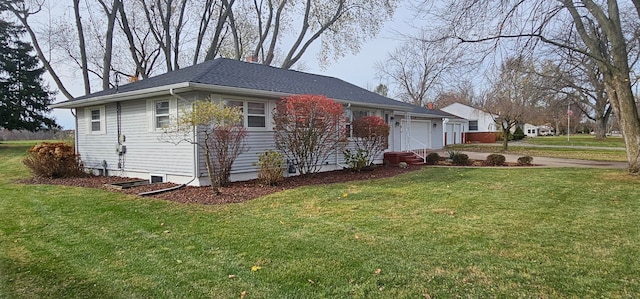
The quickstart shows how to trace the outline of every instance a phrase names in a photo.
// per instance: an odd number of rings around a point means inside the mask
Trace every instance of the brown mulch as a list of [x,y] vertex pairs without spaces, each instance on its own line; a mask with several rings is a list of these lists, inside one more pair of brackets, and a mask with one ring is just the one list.
[[[354,172],[349,170],[339,170],[319,173],[312,175],[287,177],[276,186],[263,186],[256,180],[233,182],[230,186],[220,188],[221,194],[216,196],[209,187],[197,187],[187,186],[179,189],[149,196],[155,198],[185,203],[213,204],[236,203],[247,201],[262,196],[277,192],[302,186],[374,179],[385,178],[421,169],[422,166],[409,165],[406,169],[395,166],[380,166],[371,171]],[[152,184],[124,189],[115,189],[104,185],[129,181],[136,179],[111,176],[94,176],[96,177],[51,179],[38,177],[22,180],[21,183],[32,184],[46,184],[96,188],[129,194],[138,194],[144,192],[163,189],[177,186],[177,184],[169,183]]]
[[[386,178],[421,169],[423,165],[409,165],[405,169],[397,166],[380,166],[370,171],[355,172],[348,170],[339,170],[319,173],[312,175],[287,177],[276,186],[263,186],[256,180],[234,182],[229,186],[220,188],[221,194],[216,196],[209,187],[196,187],[188,186],[175,190],[152,195],[150,197],[184,203],[215,204],[235,203],[244,202],[262,196],[277,192],[302,186]],[[138,194],[144,192],[179,186],[172,183],[158,183],[124,189],[116,189],[105,185],[130,181],[136,179],[113,176],[94,176],[81,178],[63,178],[55,179],[36,177],[19,181],[26,184],[42,184],[61,185],[102,189],[129,194]],[[472,166],[484,166],[482,161],[473,161]],[[438,165],[447,166],[453,166],[449,163],[441,161]],[[518,166],[515,162],[504,166]]]

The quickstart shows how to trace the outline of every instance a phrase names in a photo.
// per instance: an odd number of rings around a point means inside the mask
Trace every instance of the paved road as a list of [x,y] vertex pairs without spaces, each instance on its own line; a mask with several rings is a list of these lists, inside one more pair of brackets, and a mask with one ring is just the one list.
[[[629,163],[625,162],[597,161],[570,159],[557,158],[541,157],[533,157],[533,164],[549,167],[568,167],[591,168],[605,168],[626,169]],[[461,152],[468,155],[470,159],[485,160],[489,153],[469,152],[463,151]],[[517,159],[523,155],[507,154],[503,154],[505,157],[507,162],[517,162]],[[437,153],[441,156],[448,156],[447,151],[440,151]]]

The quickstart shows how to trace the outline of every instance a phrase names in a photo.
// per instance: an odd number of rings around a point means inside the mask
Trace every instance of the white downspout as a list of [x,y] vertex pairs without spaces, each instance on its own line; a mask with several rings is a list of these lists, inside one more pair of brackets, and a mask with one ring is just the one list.
[[[197,137],[197,126],[194,125],[192,129],[193,139],[194,140],[193,147],[193,166],[194,164],[193,174],[191,180],[183,185],[187,185],[194,181],[198,176],[199,168],[199,161],[198,156],[197,145],[195,142]],[[170,88],[169,91],[170,94],[183,101],[189,103],[189,101],[175,93],[173,88]]]
[[[150,191],[146,192],[138,193],[139,196],[147,196],[165,192],[176,190],[182,188],[186,186],[195,180],[198,176],[199,163],[198,158],[197,145],[194,141],[193,146],[193,173],[191,179],[187,182],[173,187],[157,190]],[[188,103],[188,100],[174,93],[174,89],[170,87],[169,92],[170,94],[183,101]],[[195,141],[197,136],[196,131],[196,125],[193,128],[193,140]]]

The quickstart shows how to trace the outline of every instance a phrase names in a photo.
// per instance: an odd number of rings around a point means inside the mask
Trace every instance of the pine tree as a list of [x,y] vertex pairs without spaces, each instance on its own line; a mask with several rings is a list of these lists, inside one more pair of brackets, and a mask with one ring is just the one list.
[[22,130],[35,131],[46,128],[58,128],[56,121],[46,115],[51,110],[48,106],[52,102],[54,94],[48,90],[48,87],[43,85],[42,75],[46,71],[39,64],[38,59],[30,53],[34,50],[31,45],[20,40],[22,29],[13,24],[0,19],[0,128],[11,130]]

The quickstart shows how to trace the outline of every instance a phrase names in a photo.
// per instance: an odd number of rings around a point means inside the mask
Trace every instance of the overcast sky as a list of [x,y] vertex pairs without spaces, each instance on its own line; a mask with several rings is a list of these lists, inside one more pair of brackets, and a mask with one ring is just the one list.
[[[319,74],[338,78],[363,88],[371,90],[382,82],[376,77],[375,62],[384,61],[386,54],[394,49],[398,43],[398,32],[405,34],[411,34],[419,24],[412,24],[413,14],[406,5],[401,4],[396,11],[394,19],[386,24],[375,39],[371,39],[362,45],[360,52],[354,55],[349,54],[332,63],[324,69],[319,66],[317,56],[318,43],[303,56],[302,62],[305,67],[304,72]],[[55,109],[53,115],[61,126],[65,129],[75,129],[74,119],[69,109]],[[75,74],[64,74],[64,80],[71,80],[78,83],[71,85],[70,92],[75,96],[83,95],[83,90],[80,71]],[[51,89],[56,90],[55,84],[45,75]],[[57,94],[56,102],[67,100],[63,95]]]

